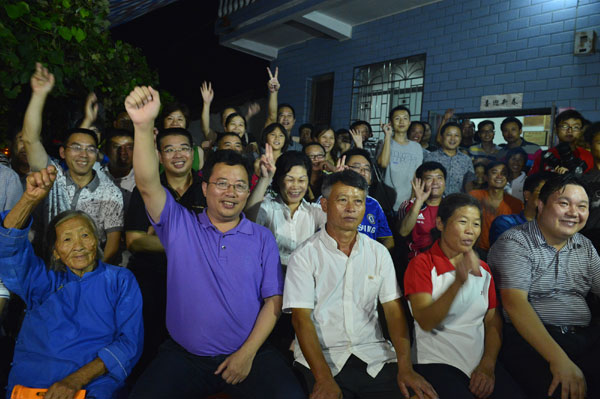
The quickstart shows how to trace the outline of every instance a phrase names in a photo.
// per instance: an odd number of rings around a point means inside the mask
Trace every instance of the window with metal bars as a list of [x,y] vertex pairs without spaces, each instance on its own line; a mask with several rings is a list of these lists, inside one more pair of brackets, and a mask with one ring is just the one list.
[[399,105],[407,106],[411,113],[411,120],[421,120],[422,101],[424,88],[425,54],[408,57],[354,68],[352,95],[351,123],[357,120],[364,120],[370,123],[373,129],[373,139],[366,144],[373,146],[384,137],[380,125],[388,122],[388,114],[391,109]]

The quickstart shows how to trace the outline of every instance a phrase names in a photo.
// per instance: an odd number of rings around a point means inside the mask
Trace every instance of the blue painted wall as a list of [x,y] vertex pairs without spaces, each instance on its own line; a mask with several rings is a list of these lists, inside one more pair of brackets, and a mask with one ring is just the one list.
[[457,113],[479,111],[481,95],[524,92],[524,108],[550,107],[554,100],[558,107],[575,107],[591,120],[600,121],[600,53],[584,56],[573,56],[574,32],[593,29],[600,35],[600,0],[468,0],[445,0],[441,2],[354,27],[351,39],[341,42],[317,38],[282,50],[272,66],[279,66],[281,84],[280,101],[294,104],[298,122],[302,124],[310,115],[310,77],[335,72],[332,125],[337,128],[347,126],[350,119],[353,67],[419,54],[426,53],[426,70],[422,118],[426,119],[429,111],[443,113],[446,108],[455,108]]

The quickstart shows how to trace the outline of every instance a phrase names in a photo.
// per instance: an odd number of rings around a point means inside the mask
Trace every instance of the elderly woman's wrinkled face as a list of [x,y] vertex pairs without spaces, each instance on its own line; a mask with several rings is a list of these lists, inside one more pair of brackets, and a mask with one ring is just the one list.
[[92,227],[88,221],[82,217],[74,217],[63,222],[56,226],[56,237],[55,247],[53,255],[61,260],[72,272],[81,277],[85,273],[93,270],[97,260],[97,240]]

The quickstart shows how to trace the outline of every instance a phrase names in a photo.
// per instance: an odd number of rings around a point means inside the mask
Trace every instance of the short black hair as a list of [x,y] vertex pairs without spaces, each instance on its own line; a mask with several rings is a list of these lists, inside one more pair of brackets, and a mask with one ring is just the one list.
[[347,165],[351,157],[356,156],[363,156],[369,163],[372,169],[373,165],[372,161],[370,157],[370,153],[366,150],[361,148],[352,148],[344,153],[345,159],[345,164]]
[[490,124],[492,125],[492,129],[495,130],[495,125],[493,121],[489,120],[483,120],[477,124],[477,129],[480,130],[481,130],[483,126]]
[[369,133],[369,137],[372,137],[372,127],[370,123],[366,121],[362,120],[357,120],[350,125],[349,129],[352,130],[356,129],[358,126],[363,125],[367,126]]
[[325,132],[329,130],[331,130],[334,134],[335,137],[335,130],[332,126],[328,125],[323,125],[316,127],[312,132],[312,137],[315,141],[318,140],[319,136]]
[[417,125],[420,125],[423,129],[424,132],[425,128],[424,124],[420,121],[414,121],[410,123],[408,130],[410,132],[413,127]]
[[165,119],[172,113],[176,111],[180,111],[183,115],[185,119],[185,128],[187,129],[189,125],[190,121],[190,110],[188,106],[182,103],[176,102],[172,102],[167,104],[163,107],[162,113],[162,117],[160,119],[161,123],[162,122],[160,127],[163,127]]
[[216,142],[217,146],[225,137],[229,137],[229,136],[238,138],[243,146],[243,141],[241,137],[236,133],[232,132],[222,132],[217,134],[217,138]]
[[419,166],[416,170],[415,175],[417,178],[422,179],[424,173],[427,172],[431,171],[438,170],[438,169],[442,171],[445,181],[447,177],[447,171],[445,167],[440,163],[439,162],[427,161],[429,162],[425,162]]
[[291,110],[294,120],[296,117],[295,110],[291,104],[286,103],[282,103],[278,105],[277,111],[277,115],[279,115],[280,110],[285,107],[289,108]]
[[567,185],[574,185],[581,186],[585,191],[585,187],[582,183],[580,179],[571,173],[559,174],[553,173],[552,176],[547,179],[539,194],[539,198],[545,205],[549,197],[555,192],[563,190]]
[[324,148],[320,143],[316,142],[313,141],[313,142],[308,143],[303,146],[302,151],[302,152],[306,154],[306,149],[311,146],[318,146],[322,149],[324,154],[326,154],[326,152]]
[[311,136],[312,134],[313,129],[314,131],[314,126],[310,123],[305,123],[301,125],[300,124],[299,131],[306,128],[311,130]]
[[168,136],[178,135],[185,136],[188,140],[190,146],[193,146],[193,139],[191,134],[188,130],[181,128],[170,128],[166,129],[161,129],[158,134],[156,138],[156,145],[159,152],[161,148],[161,143],[164,138]]
[[569,109],[571,110],[566,110],[558,114],[555,118],[555,126],[557,127],[563,122],[569,119],[579,119],[583,125],[585,119],[580,112],[576,111],[577,110]]
[[365,192],[365,197],[368,193],[369,187],[366,180],[363,176],[356,172],[352,170],[347,169],[341,172],[336,172],[325,176],[323,180],[322,189],[321,191],[324,198],[328,198],[331,193],[332,187],[338,182],[348,186],[354,187],[359,189]]
[[481,205],[479,200],[467,194],[461,193],[453,193],[443,198],[438,208],[437,217],[440,217],[442,224],[446,225],[447,222],[456,210],[462,207],[466,206],[470,206],[474,207],[478,209],[481,217],[482,215],[482,210]]
[[585,132],[585,136],[584,136],[587,143],[591,146],[594,139],[594,137],[600,133],[600,122],[596,122],[589,124],[586,128]]
[[448,122],[442,126],[440,130],[440,136],[444,137],[443,136],[447,129],[451,127],[455,127],[459,129],[462,138],[462,129],[460,125],[456,122]]
[[549,179],[554,174],[551,172],[539,172],[530,175],[526,178],[523,187],[523,191],[533,192],[541,182]]
[[500,128],[502,132],[507,123],[516,123],[521,131],[523,125],[521,121],[518,118],[511,116],[506,118],[502,121]]
[[84,128],[82,128],[76,127],[78,128],[74,128],[67,130],[64,137],[63,146],[69,141],[70,137],[74,134],[86,134],[92,137],[94,141],[96,147],[98,147],[98,138],[96,134],[93,130]]
[[202,178],[204,182],[209,182],[215,165],[219,163],[223,163],[229,166],[241,165],[246,170],[248,178],[248,183],[250,183],[253,172],[253,167],[248,159],[241,154],[232,150],[217,150],[208,158],[202,169]]
[[134,138],[134,134],[131,130],[113,128],[108,130],[108,132],[105,139],[105,144],[108,146],[112,138],[119,137],[129,137],[133,139]]
[[507,162],[508,162],[510,158],[516,155],[520,155],[524,156],[526,162],[528,159],[528,155],[526,151],[521,147],[516,147],[511,149],[507,152],[505,157],[506,161]]
[[411,116],[411,112],[410,111],[407,107],[400,105],[397,106],[391,109],[388,116],[389,116],[389,120],[390,122],[393,118],[394,113],[398,111],[405,111],[408,113],[409,117]]
[[268,134],[272,133],[276,128],[280,130],[284,136],[284,144],[280,152],[285,152],[289,145],[291,140],[289,134],[283,125],[279,123],[275,122],[275,123],[270,124],[264,128],[262,132],[259,140],[259,144],[261,148],[265,148],[267,142],[267,138]]
[[485,165],[485,174],[487,175],[489,171],[493,168],[497,166],[503,165],[504,167],[505,173],[508,173],[508,167],[506,163],[502,161],[496,160],[495,161],[491,161]]
[[236,112],[234,112],[227,116],[226,120],[225,121],[225,127],[228,125],[231,120],[235,117],[239,117],[243,119],[245,128],[247,128],[247,124],[246,120],[244,116]]
[[280,194],[279,180],[286,176],[287,173],[295,166],[300,166],[305,168],[307,172],[307,176],[310,176],[312,165],[310,160],[303,152],[297,151],[288,151],[279,156],[276,162],[276,170],[272,181],[271,188],[278,194]]

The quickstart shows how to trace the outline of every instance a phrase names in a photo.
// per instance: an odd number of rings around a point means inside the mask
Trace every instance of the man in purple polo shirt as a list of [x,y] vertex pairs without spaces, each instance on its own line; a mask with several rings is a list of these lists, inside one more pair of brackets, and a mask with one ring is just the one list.
[[[217,151],[204,167],[202,188],[208,205],[199,216],[178,204],[160,182],[153,135],[153,124],[160,107],[159,93],[148,87],[136,87],[126,99],[125,106],[135,127],[134,166],[136,182],[152,224],[167,253],[167,328],[172,338],[163,344],[159,353],[138,381],[129,398],[199,398],[223,391],[235,396],[269,398],[300,398],[304,396],[299,384],[279,353],[264,343],[274,326],[281,311],[283,281],[277,245],[273,236],[268,230],[249,221],[241,214],[249,194],[249,178],[251,167],[240,154],[229,150]],[[183,147],[172,151],[184,151]]]

